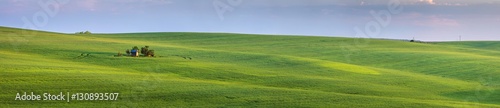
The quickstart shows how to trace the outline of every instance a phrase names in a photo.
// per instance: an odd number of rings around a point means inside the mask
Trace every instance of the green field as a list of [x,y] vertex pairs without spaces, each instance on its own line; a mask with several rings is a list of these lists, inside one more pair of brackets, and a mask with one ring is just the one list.
[[[26,30],[0,27],[0,107],[7,107],[177,107],[351,107],[500,107],[500,42],[459,42],[415,43],[393,40],[328,37],[259,35],[218,33],[138,33],[78,35]],[[72,92],[92,93],[113,92],[121,93],[117,101],[23,101],[15,100],[16,94],[25,92],[46,93]],[[118,52],[125,53],[125,50],[135,46],[141,47],[148,44],[156,53],[157,57],[114,57]],[[81,56],[82,53],[90,55]]]

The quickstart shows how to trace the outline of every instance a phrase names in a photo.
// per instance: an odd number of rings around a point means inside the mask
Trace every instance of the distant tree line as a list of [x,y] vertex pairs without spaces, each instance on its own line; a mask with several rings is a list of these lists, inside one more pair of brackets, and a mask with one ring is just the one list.
[[77,32],[74,34],[93,34],[89,31],[83,31],[81,32]]

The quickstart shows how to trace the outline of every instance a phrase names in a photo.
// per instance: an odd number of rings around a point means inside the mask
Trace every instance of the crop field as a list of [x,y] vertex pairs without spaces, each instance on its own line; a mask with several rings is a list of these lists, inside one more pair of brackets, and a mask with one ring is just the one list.
[[[305,36],[264,35],[219,33],[183,33],[179,32],[157,33],[89,34],[68,34],[0,27],[0,107],[7,107],[385,107],[500,107],[500,42],[447,42],[417,43],[394,40]],[[25,101],[15,100],[16,93],[37,93],[120,93],[118,100],[108,101]],[[116,57],[117,53],[122,53],[134,46],[142,47],[147,45],[156,51],[155,57]]]

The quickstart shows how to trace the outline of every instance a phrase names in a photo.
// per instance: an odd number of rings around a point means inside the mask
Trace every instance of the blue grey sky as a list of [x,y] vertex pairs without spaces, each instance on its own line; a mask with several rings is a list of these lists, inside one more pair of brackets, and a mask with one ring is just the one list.
[[[39,30],[69,33],[87,30],[99,33],[159,32],[220,32],[262,34],[308,35],[325,36],[362,37],[404,39],[410,39],[414,37],[419,40],[432,41],[457,41],[461,35],[463,40],[500,40],[500,0],[1,0],[0,5],[0,26],[35,29]],[[391,12],[392,7],[401,11]],[[369,11],[374,11],[376,16],[372,15]],[[359,35],[359,31],[361,31],[365,35]],[[390,14],[380,14],[385,12]],[[386,16],[390,15],[390,19]]]

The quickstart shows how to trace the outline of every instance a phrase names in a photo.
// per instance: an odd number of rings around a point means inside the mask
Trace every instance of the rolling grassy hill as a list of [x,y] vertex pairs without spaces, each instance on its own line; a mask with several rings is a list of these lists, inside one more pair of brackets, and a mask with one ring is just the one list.
[[[0,27],[0,107],[46,107],[50,106],[67,107],[77,106],[94,107],[102,106],[115,107],[232,107],[236,106],[255,107],[500,107],[500,42],[468,42],[416,43],[388,40],[300,36],[284,36],[214,33],[142,33],[75,35]],[[121,94],[117,101],[72,101],[68,103],[64,101],[14,101],[17,92],[50,93],[69,92],[73,93],[80,92],[84,93],[117,92]],[[158,56],[153,58],[117,57],[112,56],[134,46],[140,46],[149,45]]]

